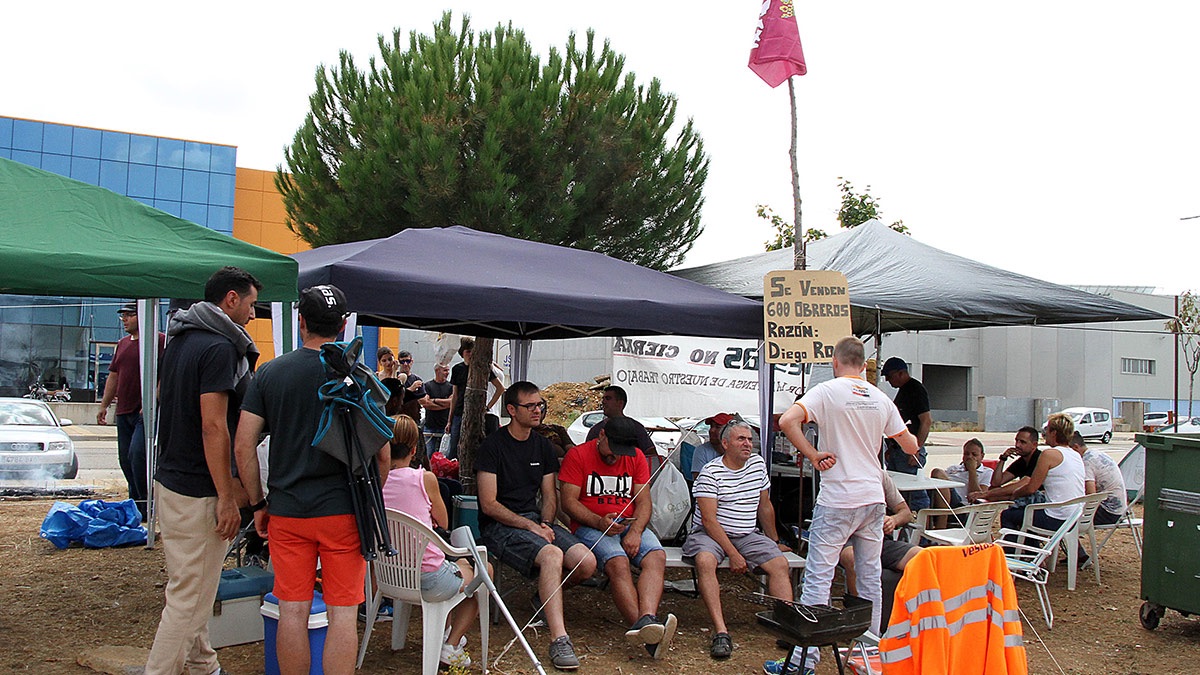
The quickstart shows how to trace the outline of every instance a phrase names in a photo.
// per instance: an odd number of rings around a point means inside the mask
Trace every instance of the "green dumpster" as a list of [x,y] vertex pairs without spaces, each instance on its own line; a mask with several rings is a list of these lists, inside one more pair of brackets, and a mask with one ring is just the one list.
[[1154,630],[1167,609],[1173,609],[1185,615],[1200,614],[1200,557],[1196,553],[1200,548],[1200,435],[1186,434],[1138,434],[1135,439],[1146,448],[1145,468],[1144,543],[1142,566],[1140,621],[1146,629]]

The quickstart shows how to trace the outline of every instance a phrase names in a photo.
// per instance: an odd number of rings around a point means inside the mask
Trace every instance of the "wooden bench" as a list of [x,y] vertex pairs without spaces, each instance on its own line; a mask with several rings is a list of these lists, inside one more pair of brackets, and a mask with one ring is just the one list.
[[[666,569],[684,568],[692,570],[692,580],[675,581],[667,580],[664,585],[667,589],[694,596],[698,595],[694,565],[689,561],[684,559],[681,547],[663,547],[666,554]],[[784,553],[788,563],[794,589],[799,587],[803,571],[805,567],[805,559],[793,552],[789,551]],[[718,569],[728,569],[730,566],[728,556],[718,565]],[[765,586],[765,580],[760,580],[760,584]]]

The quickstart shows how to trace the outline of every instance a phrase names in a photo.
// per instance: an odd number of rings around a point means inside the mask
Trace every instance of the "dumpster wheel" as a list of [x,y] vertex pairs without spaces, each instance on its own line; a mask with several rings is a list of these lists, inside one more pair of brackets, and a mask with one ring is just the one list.
[[1165,613],[1165,608],[1160,605],[1147,601],[1141,605],[1139,612],[1139,618],[1143,627],[1148,630],[1154,630],[1158,627],[1160,619]]

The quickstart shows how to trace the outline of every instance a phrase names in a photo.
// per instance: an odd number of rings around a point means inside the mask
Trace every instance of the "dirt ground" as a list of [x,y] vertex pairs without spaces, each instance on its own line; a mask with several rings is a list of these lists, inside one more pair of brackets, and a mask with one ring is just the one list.
[[[161,551],[139,547],[103,550],[69,549],[60,551],[38,536],[38,526],[53,501],[46,499],[0,500],[0,593],[5,609],[0,615],[0,672],[77,675],[88,671],[74,662],[81,650],[108,645],[150,647],[161,607],[165,574]],[[1020,603],[1029,620],[1024,626],[1030,673],[1196,673],[1200,667],[1200,620],[1169,611],[1155,632],[1144,630],[1138,622],[1140,564],[1128,533],[1118,533],[1102,554],[1103,584],[1081,572],[1076,592],[1067,592],[1063,567],[1051,577],[1050,591],[1057,620],[1053,631],[1046,630],[1032,586],[1018,583]],[[680,632],[667,657],[657,662],[623,642],[623,628],[606,592],[590,588],[574,589],[566,595],[568,626],[583,664],[580,672],[607,673],[757,673],[763,660],[782,656],[773,639],[756,626],[753,614],[761,609],[743,599],[751,589],[747,579],[724,575],[725,612],[736,647],[732,660],[720,664],[706,655],[711,633],[701,601],[668,591],[662,608],[679,616]],[[362,673],[419,673],[419,620],[412,621],[406,650],[390,652],[390,624],[377,624]],[[258,643],[219,650],[223,667],[235,675],[263,674],[263,646]],[[504,580],[513,590],[508,605],[522,623],[530,615],[528,593],[510,572]],[[516,643],[492,670],[501,674],[534,672]],[[502,624],[491,631],[492,657],[498,656],[513,634]],[[548,638],[544,630],[527,634],[543,661]],[[837,672],[828,653],[818,673]],[[477,636],[472,635],[468,650],[478,650]]]

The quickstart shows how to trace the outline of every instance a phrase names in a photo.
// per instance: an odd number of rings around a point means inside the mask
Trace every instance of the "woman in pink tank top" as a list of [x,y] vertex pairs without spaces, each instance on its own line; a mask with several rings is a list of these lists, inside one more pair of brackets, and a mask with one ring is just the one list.
[[[391,443],[391,467],[382,489],[385,507],[407,513],[430,527],[450,528],[447,508],[441,497],[436,476],[432,473],[421,468],[412,467],[415,449],[423,447],[416,423],[409,416],[401,415],[394,419],[393,436]],[[429,544],[422,558],[421,593],[426,602],[448,599],[473,579],[472,558],[449,561],[437,546]],[[440,657],[441,664],[469,667],[471,661],[465,650],[466,632],[478,616],[478,602],[472,596],[465,599],[452,610]]]

